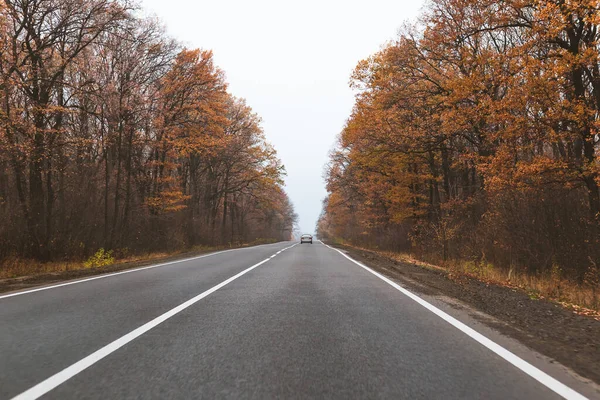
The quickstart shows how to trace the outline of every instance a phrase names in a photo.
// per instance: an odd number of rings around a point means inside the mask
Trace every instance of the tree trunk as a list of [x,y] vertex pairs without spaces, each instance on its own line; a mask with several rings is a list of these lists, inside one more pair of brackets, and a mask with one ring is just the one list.
[[134,128],[132,126],[128,135],[127,146],[127,153],[126,168],[127,172],[126,185],[126,189],[124,209],[122,226],[121,233],[121,243],[123,240],[123,236],[128,235],[129,216],[131,197],[131,187],[132,165],[132,148],[134,132]]
[[[584,179],[587,187],[588,193],[590,211],[592,218],[600,218],[600,193],[596,178],[597,178],[597,173],[593,171],[586,171]],[[588,168],[594,165],[596,156],[595,155],[595,149],[593,144],[590,140],[586,140],[584,146],[584,156],[588,164]]]
[[222,243],[226,243],[226,225],[228,209],[228,194],[229,172],[227,171],[225,175],[224,185],[223,208],[223,213],[221,227],[221,239]]
[[117,169],[117,173],[115,185],[115,194],[113,211],[111,228],[109,244],[108,248],[113,248],[115,245],[115,238],[117,235],[117,226],[118,218],[120,211],[120,202],[121,170],[121,147],[122,133],[120,128],[118,134],[116,151],[117,163],[116,167]]
[[44,160],[44,117],[41,110],[37,110],[35,118],[35,128],[33,146],[29,168],[29,196],[31,215],[30,234],[33,246],[32,251],[32,255],[37,258],[42,259],[46,256],[46,249],[42,248],[45,242],[44,237],[44,223],[46,218],[42,172]]

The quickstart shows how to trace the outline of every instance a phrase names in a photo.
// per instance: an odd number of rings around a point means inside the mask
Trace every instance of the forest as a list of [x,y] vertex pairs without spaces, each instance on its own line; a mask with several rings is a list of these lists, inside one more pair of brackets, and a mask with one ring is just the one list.
[[355,67],[350,84],[355,91],[355,105],[333,149],[325,172],[328,192],[317,227],[319,236],[368,248],[410,253],[424,261],[440,263],[467,262],[475,268],[498,268],[510,274],[550,275],[582,284],[597,285],[600,279],[600,117],[600,6],[596,0],[430,0],[416,21],[404,24],[397,37]]
[[290,239],[296,215],[282,184],[285,170],[272,146],[266,141],[259,116],[244,101],[229,94],[224,72],[215,65],[211,51],[185,48],[167,35],[159,20],[142,16],[142,12],[126,0],[4,0],[0,7],[0,260],[16,257],[41,261],[85,259],[100,249],[123,254],[153,251],[175,251],[199,245],[225,245]]

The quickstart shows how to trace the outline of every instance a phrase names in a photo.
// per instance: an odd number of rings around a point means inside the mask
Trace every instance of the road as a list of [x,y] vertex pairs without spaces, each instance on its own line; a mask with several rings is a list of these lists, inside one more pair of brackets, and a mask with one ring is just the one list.
[[42,398],[67,399],[134,398],[316,398],[535,399],[578,398],[579,386],[566,372],[553,372],[555,379],[541,371],[551,368],[540,359],[535,367],[496,344],[495,338],[471,330],[438,308],[364,268],[336,250],[317,242],[312,245],[287,242],[217,253],[198,258],[75,282],[61,286],[0,296],[0,398]]

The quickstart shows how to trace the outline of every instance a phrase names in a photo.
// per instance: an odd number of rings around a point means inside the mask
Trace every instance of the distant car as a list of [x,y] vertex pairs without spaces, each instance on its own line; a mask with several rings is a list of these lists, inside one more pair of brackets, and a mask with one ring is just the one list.
[[302,244],[306,242],[311,244],[313,243],[312,239],[312,235],[308,234],[303,234],[301,237],[300,243]]

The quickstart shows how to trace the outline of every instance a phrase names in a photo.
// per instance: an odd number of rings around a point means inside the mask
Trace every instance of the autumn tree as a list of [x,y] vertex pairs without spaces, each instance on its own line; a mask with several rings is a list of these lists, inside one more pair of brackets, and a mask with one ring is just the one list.
[[34,257],[43,260],[62,258],[82,259],[102,248],[115,251],[118,256],[129,252],[177,250],[200,244],[216,244],[288,239],[295,219],[293,208],[283,189],[284,170],[273,148],[266,142],[259,118],[244,101],[228,94],[224,73],[214,64],[211,51],[184,49],[166,35],[158,20],[137,18],[137,10],[125,1],[99,0],[4,1],[0,6],[0,97],[2,101],[0,141],[0,263],[5,256]]
[[398,39],[370,58],[359,63],[351,80],[357,92],[355,107],[332,154],[327,174],[329,195],[323,217],[328,235],[378,247],[399,248],[442,260],[467,257],[508,266],[516,265],[534,273],[558,267],[578,280],[583,277],[588,266],[598,261],[598,184],[597,81],[598,58],[596,43],[599,11],[595,2],[437,0],[430,2],[416,27],[407,26]]
[[[3,18],[5,22],[2,70],[5,103],[4,108],[8,142],[13,149],[26,149],[13,158],[13,166],[21,208],[25,216],[32,254],[47,259],[53,228],[53,215],[55,198],[53,161],[56,143],[61,134],[66,89],[65,72],[80,54],[97,40],[103,32],[112,29],[125,18],[126,5],[111,0],[102,0],[81,2],[77,0],[57,2],[51,0],[27,1],[4,1]],[[16,102],[16,107],[12,107],[11,96]],[[27,189],[24,183],[27,174]]]

